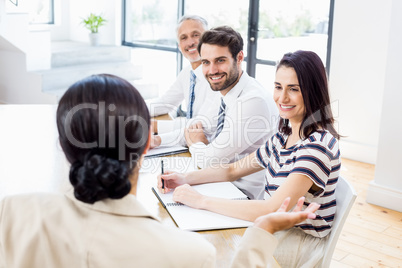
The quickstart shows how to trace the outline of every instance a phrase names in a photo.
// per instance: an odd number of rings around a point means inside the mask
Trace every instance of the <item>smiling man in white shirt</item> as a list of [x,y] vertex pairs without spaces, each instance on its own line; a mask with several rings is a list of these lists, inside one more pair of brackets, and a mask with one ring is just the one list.
[[[215,106],[206,113],[204,117],[212,120],[202,120],[191,126],[185,131],[186,141],[192,155],[196,160],[199,166],[212,166],[217,164],[233,162],[256,150],[258,145],[265,142],[270,132],[276,127],[278,112],[272,97],[256,80],[243,71],[241,65],[244,59],[243,48],[243,41],[239,33],[228,27],[224,26],[215,28],[204,33],[200,41],[199,50],[204,74],[212,90],[221,93],[221,98]],[[264,176],[257,173],[239,180],[233,183],[250,197],[261,198],[260,186]],[[224,116],[221,116],[221,108],[224,108]]]
[[[192,156],[200,168],[234,162],[253,152],[263,144],[276,129],[279,116],[278,111],[271,95],[257,81],[242,70],[242,63],[244,59],[243,48],[243,40],[240,34],[229,27],[221,26],[204,32],[197,47],[201,57],[203,73],[210,86],[210,91],[221,94],[220,96],[206,100],[204,107],[200,114],[188,123],[189,127],[172,133],[160,135],[161,145],[171,145],[179,143],[188,145]],[[263,198],[264,180],[264,172],[258,172],[232,182],[251,199],[259,199]]]

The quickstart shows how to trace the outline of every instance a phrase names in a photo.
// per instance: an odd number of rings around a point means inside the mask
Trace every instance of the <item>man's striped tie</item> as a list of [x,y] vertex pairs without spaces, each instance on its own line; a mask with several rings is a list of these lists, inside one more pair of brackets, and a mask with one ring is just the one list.
[[216,133],[215,138],[220,134],[223,128],[224,124],[225,112],[226,104],[224,102],[222,97],[221,99],[221,103],[218,118],[217,130]]
[[190,82],[189,97],[187,113],[186,115],[187,119],[191,119],[193,116],[193,105],[195,97],[194,90],[195,86],[196,76],[193,71],[194,70],[191,70],[190,74]]

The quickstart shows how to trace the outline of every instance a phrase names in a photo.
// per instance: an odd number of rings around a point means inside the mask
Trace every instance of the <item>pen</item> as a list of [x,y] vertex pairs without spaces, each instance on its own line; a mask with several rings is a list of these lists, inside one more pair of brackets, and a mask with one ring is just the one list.
[[[161,175],[165,174],[164,173],[164,167],[163,160],[161,160]],[[162,189],[164,189],[164,179],[161,178],[162,184]]]

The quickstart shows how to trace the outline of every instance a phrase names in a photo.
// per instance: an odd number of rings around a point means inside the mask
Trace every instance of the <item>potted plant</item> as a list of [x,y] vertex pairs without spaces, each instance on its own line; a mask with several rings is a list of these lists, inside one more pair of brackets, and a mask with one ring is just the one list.
[[90,31],[89,38],[90,36],[90,44],[93,46],[98,46],[99,44],[99,35],[98,31],[99,27],[104,25],[107,21],[100,15],[96,15],[92,13],[88,16],[89,17],[83,18],[81,23]]

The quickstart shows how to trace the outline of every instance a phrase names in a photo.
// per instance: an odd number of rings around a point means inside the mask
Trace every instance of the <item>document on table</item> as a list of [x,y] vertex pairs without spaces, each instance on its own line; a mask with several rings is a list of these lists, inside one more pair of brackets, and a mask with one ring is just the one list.
[[159,147],[148,150],[147,155],[146,153],[145,158],[159,157],[168,155],[177,154],[181,153],[188,152],[188,148],[183,146],[159,146]]
[[[150,149],[146,155],[145,154],[145,158],[155,157],[159,157],[169,155],[181,153],[188,152],[188,148],[184,146],[176,145],[172,146],[160,146],[156,148]],[[158,133],[161,134],[166,133],[182,128],[185,124],[185,118],[181,119],[169,120],[158,120]]]
[[[179,228],[185,230],[193,231],[212,230],[236,228],[247,227],[252,225],[252,222],[238,219],[226,216],[205,210],[201,210],[192,208],[179,203],[177,203],[172,200],[173,194],[172,192],[165,194],[160,193],[157,189],[153,187],[152,190],[161,203],[166,209]],[[195,190],[205,195],[235,200],[236,199],[248,200],[246,195],[230,182],[219,182],[215,183],[208,183],[193,186]]]
[[158,133],[161,134],[167,133],[173,131],[177,129],[184,128],[186,125],[186,118],[184,117],[180,117],[173,120],[158,120]]

